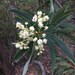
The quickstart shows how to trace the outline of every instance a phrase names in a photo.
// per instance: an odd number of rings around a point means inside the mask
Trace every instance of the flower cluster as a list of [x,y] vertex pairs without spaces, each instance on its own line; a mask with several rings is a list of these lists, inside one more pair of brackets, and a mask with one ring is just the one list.
[[[25,22],[25,25],[24,25],[19,22],[16,23],[16,28],[20,29],[19,30],[19,34],[18,32],[19,36],[19,38],[22,40],[16,43],[14,43],[16,48],[24,49],[28,49],[30,47],[28,46],[31,41],[33,41],[33,42],[35,45],[35,49],[38,53],[36,54],[40,55],[44,50],[44,45],[47,44],[46,33],[42,31],[45,30],[49,29],[48,28],[48,26],[44,26],[44,22],[48,21],[49,19],[50,18],[46,15],[44,15],[46,14],[41,12],[43,11],[39,11],[36,13],[37,14],[33,16],[32,21],[35,22],[36,22],[37,28],[34,26],[29,26],[31,27],[27,26],[30,24],[27,22]],[[42,30],[42,29],[43,29],[43,30]]]

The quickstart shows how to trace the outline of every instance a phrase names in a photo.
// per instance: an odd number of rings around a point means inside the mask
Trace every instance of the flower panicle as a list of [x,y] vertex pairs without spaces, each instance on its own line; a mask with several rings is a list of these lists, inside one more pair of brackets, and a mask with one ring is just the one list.
[[[14,43],[16,48],[18,48],[22,50],[23,49],[29,49],[29,46],[28,46],[31,41],[33,41],[35,44],[35,50],[38,52],[37,55],[41,55],[39,54],[43,53],[44,49],[44,45],[47,44],[46,33],[42,33],[42,27],[43,29],[43,30],[47,30],[48,28],[48,26],[44,26],[44,22],[48,21],[49,19],[48,15],[44,15],[46,14],[41,11],[37,11],[37,13],[33,16],[32,21],[37,23],[37,27],[38,27],[36,30],[35,26],[32,26],[28,27],[26,26],[30,23],[27,22],[26,21],[24,26],[22,23],[18,22],[16,24],[16,28],[20,29],[19,34],[18,32],[19,38],[22,40],[16,43]],[[39,33],[40,33],[40,34],[39,35]]]

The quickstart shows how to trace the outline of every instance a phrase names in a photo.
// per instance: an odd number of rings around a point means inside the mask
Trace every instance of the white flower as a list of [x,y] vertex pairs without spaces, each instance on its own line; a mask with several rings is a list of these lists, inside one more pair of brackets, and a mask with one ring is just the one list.
[[29,29],[32,31],[35,31],[35,29],[32,25]]
[[47,44],[47,39],[43,39],[43,43],[46,44]]
[[33,42],[36,42],[38,38],[36,36],[33,40]]
[[44,52],[42,51],[38,52],[41,54]]
[[38,50],[40,48],[37,46],[35,46],[35,50]]
[[34,32],[30,32],[30,35],[34,35]]
[[20,43],[16,43],[15,46],[17,48],[19,48],[21,46]]
[[43,20],[44,18],[44,21],[48,21],[49,19],[49,17],[48,16],[44,16]]
[[32,41],[33,39],[33,37],[28,37],[28,41]]
[[41,29],[43,27],[43,23],[41,22],[39,22],[38,25]]
[[38,15],[42,15],[42,11],[37,11],[37,15],[40,16]]
[[16,28],[23,29],[24,29],[24,25],[19,22],[16,23]]
[[22,50],[23,48],[21,45],[20,49]]
[[38,24],[40,22],[43,22],[43,18],[39,18],[38,20]]
[[49,27],[47,26],[46,26],[44,27],[46,31]]
[[37,22],[38,17],[36,16],[38,15],[34,15],[32,20],[33,22]]
[[24,39],[29,37],[29,32],[26,30],[22,30],[19,32],[19,36],[20,38],[24,38]]
[[40,54],[41,53],[37,53],[38,57]]
[[43,43],[42,39],[40,39],[37,41],[38,45],[42,45]]
[[46,35],[44,32],[42,35],[43,38],[47,36]]
[[25,45],[24,49],[28,49],[30,47],[26,46]]
[[25,22],[25,25],[28,25],[28,22]]

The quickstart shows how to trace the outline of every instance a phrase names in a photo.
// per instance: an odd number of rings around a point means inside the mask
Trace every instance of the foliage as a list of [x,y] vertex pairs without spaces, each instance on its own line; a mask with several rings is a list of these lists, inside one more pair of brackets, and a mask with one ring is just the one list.
[[[50,54],[52,59],[52,75],[54,75],[54,68],[56,61],[56,57],[57,53],[56,55],[56,50],[55,46],[58,46],[70,59],[72,61],[75,63],[75,59],[70,51],[63,41],[63,40],[59,38],[57,34],[63,35],[66,36],[72,40],[74,40],[75,42],[75,37],[72,35],[71,34],[74,30],[74,26],[73,26],[70,24],[68,25],[67,21],[64,27],[64,24],[62,24],[66,22],[64,20],[69,17],[69,16],[73,10],[71,9],[67,9],[67,6],[66,5],[61,8],[56,12],[53,11],[54,7],[52,2],[52,5],[51,5],[53,9],[50,10],[53,12],[49,13],[48,17],[49,16],[50,17],[49,21],[45,22],[44,25],[50,27],[48,29],[44,31],[46,34],[46,39],[48,40],[47,45],[48,46],[50,50],[48,51],[52,54]],[[27,20],[27,23],[28,21],[30,26],[34,26],[34,24],[36,28],[37,26],[37,24],[33,22],[30,21],[32,21],[31,18],[28,17],[33,17],[29,15],[33,15],[26,11],[23,12],[16,9],[11,9],[10,11],[14,12],[19,16],[15,19],[17,19],[17,21],[22,23],[23,25]],[[35,50],[31,48],[31,50],[27,50],[30,51],[29,59],[24,67],[23,75],[26,74],[27,68],[28,70],[28,65],[32,56],[31,57],[32,53],[32,50]],[[16,53],[16,56],[15,61],[21,58],[23,54],[24,56],[25,52],[23,53],[21,53],[22,54],[20,58],[18,55],[19,54],[20,54],[21,50],[17,55]],[[30,49],[30,45],[29,48]],[[25,13],[26,12],[28,13]]]
[[75,63],[74,63],[70,61],[69,60],[69,59],[61,57],[57,57],[56,62],[55,68],[55,72],[54,75],[74,75],[75,73]]

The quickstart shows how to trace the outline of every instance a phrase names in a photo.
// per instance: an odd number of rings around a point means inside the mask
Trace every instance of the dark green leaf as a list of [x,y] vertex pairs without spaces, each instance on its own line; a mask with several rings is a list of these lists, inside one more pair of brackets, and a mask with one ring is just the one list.
[[73,24],[66,21],[63,21],[57,25],[61,28],[73,28],[75,31],[75,26]]
[[25,75],[28,69],[28,66],[30,62],[31,58],[29,58],[29,59],[26,63],[23,70],[23,74],[21,75]]
[[57,33],[60,33],[68,37],[70,40],[75,41],[75,35],[74,37],[71,33],[70,35],[70,31],[65,30],[67,31],[65,31],[64,29],[62,30],[57,31]]
[[62,16],[66,8],[64,5],[63,7],[58,10],[54,15],[51,20],[51,24],[55,24],[53,23]]
[[60,47],[63,52],[74,62],[75,62],[75,59],[71,52],[70,52],[68,48],[64,43],[64,42],[54,35],[49,35],[49,38],[53,40],[56,44],[59,48]]
[[54,75],[54,69],[56,61],[56,51],[54,42],[49,38],[47,36],[48,42],[48,46],[50,50],[50,53],[52,61],[52,75]]
[[18,62],[23,56],[27,50],[19,50],[16,54],[14,59],[16,63],[17,62]]
[[10,11],[15,13],[22,18],[26,19],[24,20],[30,23],[32,20],[32,15],[26,11],[21,11],[17,9],[11,9]]
[[[28,69],[28,66],[33,55],[34,48],[34,44],[31,42],[29,45],[30,49],[29,47],[29,52],[30,56],[29,54],[29,59],[26,63],[24,67],[22,75],[25,75]],[[30,47],[30,45],[31,45],[31,46]]]

